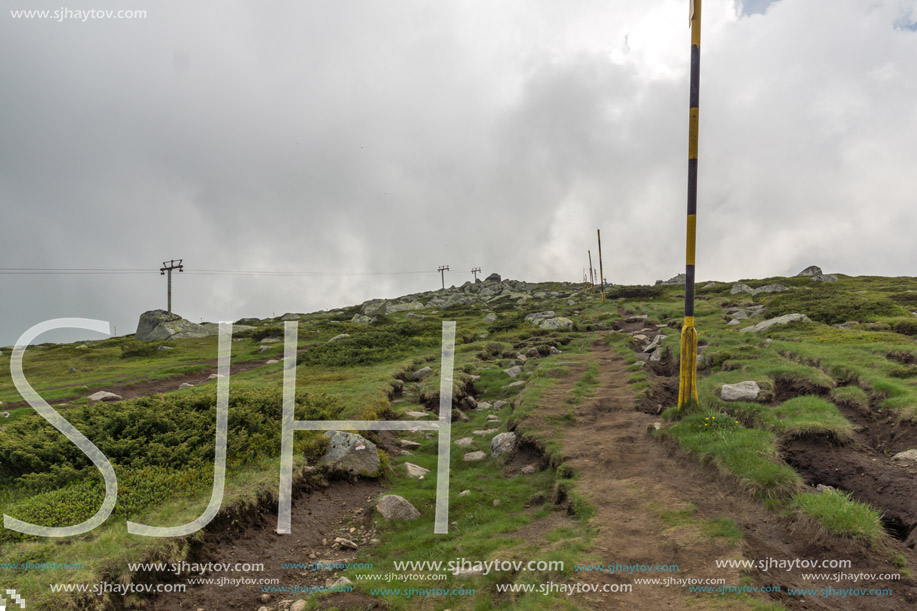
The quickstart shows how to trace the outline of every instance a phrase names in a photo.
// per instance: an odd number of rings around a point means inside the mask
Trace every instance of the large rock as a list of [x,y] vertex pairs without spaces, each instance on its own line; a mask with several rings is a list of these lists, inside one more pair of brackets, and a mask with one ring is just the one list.
[[744,293],[753,294],[755,290],[745,284],[741,283],[737,283],[733,285],[730,291],[730,294],[733,295],[740,293]]
[[568,318],[562,317],[558,317],[554,318],[551,318],[541,321],[537,326],[542,329],[554,330],[558,329],[571,330],[573,327],[573,321]]
[[217,334],[218,326],[214,325],[204,326],[193,323],[176,314],[170,314],[164,310],[151,310],[141,314],[135,335],[136,339],[144,341],[155,341],[185,338],[199,338]]
[[765,293],[781,292],[789,290],[786,286],[779,284],[770,284],[754,289],[753,290],[752,294],[755,295]]
[[378,502],[376,508],[384,518],[391,520],[414,520],[420,517],[420,512],[408,501],[402,497],[397,495],[384,495]]
[[815,282],[837,282],[837,276],[833,274],[817,274],[819,275],[812,276],[811,280]]
[[686,284],[686,274],[681,273],[665,281],[661,280],[657,280],[655,284],[658,285]]
[[544,312],[531,313],[525,316],[524,320],[538,326],[540,322],[557,317],[555,311],[542,311]]
[[752,326],[746,327],[740,330],[740,332],[758,332],[767,330],[776,325],[783,325],[795,322],[812,322],[806,315],[798,313],[792,313],[762,321]]
[[428,366],[426,366],[414,372],[409,376],[411,380],[416,381],[420,381],[433,374],[434,372],[432,368]]
[[817,266],[813,265],[806,268],[797,274],[797,276],[815,276],[823,274],[822,269]]
[[720,397],[725,401],[752,401],[756,400],[760,392],[760,388],[756,382],[752,381],[744,381],[734,384],[724,384],[720,393]]
[[405,311],[419,310],[424,308],[422,303],[416,300],[402,303],[389,304],[386,310],[388,314],[389,313],[393,313]]
[[513,378],[517,378],[522,373],[522,369],[519,365],[503,370],[509,377]]
[[104,391],[99,391],[88,396],[89,399],[94,402],[98,401],[107,402],[114,401],[118,401],[123,400],[121,396],[110,392]]
[[495,313],[491,312],[484,316],[483,320],[486,322],[493,322],[497,320],[497,316]]
[[330,466],[333,470],[350,474],[371,477],[379,476],[380,461],[376,445],[358,434],[336,431],[329,431],[324,434],[330,439],[328,450],[320,459],[320,463]]
[[497,273],[492,273],[483,281],[485,282],[496,283],[500,283],[502,279],[501,280],[501,276]]
[[495,436],[491,442],[491,456],[495,458],[503,455],[512,453],[516,445],[516,434],[513,432],[506,432]]

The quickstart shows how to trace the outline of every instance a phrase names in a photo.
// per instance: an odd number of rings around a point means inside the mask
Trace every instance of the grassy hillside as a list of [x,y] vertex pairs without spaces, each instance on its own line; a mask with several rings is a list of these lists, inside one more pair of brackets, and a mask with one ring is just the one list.
[[[917,278],[840,277],[824,284],[805,277],[741,281],[752,289],[779,283],[786,291],[732,294],[733,283],[698,284],[697,319],[701,349],[698,407],[681,413],[674,407],[683,286],[609,287],[605,301],[573,284],[508,285],[484,295],[462,287],[342,310],[299,315],[296,419],[413,419],[405,411],[434,412],[438,406],[441,321],[457,321],[454,404],[463,417],[454,422],[452,439],[471,438],[470,445],[451,447],[450,538],[431,532],[436,477],[417,480],[405,474],[407,460],[436,473],[436,436],[404,433],[419,444],[406,454],[377,433],[362,433],[385,450],[383,487],[420,507],[422,519],[408,524],[376,520],[379,542],[357,552],[376,570],[345,572],[360,593],[391,585],[371,576],[399,559],[529,558],[566,560],[565,571],[482,576],[410,584],[419,587],[477,586],[475,598],[442,601],[452,608],[546,608],[590,606],[585,599],[555,594],[495,594],[494,584],[574,580],[573,563],[602,559],[596,548],[592,506],[567,462],[563,436],[584,425],[577,409],[597,394],[601,372],[589,346],[600,339],[622,356],[639,409],[661,417],[655,437],[698,460],[779,517],[814,523],[826,536],[851,541],[903,565],[900,539],[909,536],[917,517],[895,504],[910,490],[901,487],[893,498],[859,489],[842,477],[832,485],[810,464],[811,440],[854,454],[869,425],[879,469],[897,468],[890,457],[913,446],[913,435],[895,435],[917,419]],[[206,506],[212,482],[216,386],[216,337],[143,343],[131,337],[28,348],[23,368],[32,386],[109,457],[119,477],[119,504],[103,527],[62,544],[0,529],[0,555],[5,563],[82,561],[79,571],[1,571],[2,581],[45,608],[142,608],[145,598],[51,593],[50,582],[137,581],[127,562],[186,559],[208,537],[227,527],[224,520],[184,540],[147,539],[126,534],[125,519],[153,525],[177,525],[195,518]],[[4,514],[47,526],[71,525],[93,515],[105,493],[100,474],[80,451],[20,400],[7,373],[0,377],[0,399],[11,416],[0,421],[0,505]],[[283,320],[244,321],[256,328],[237,335],[232,345],[227,488],[222,515],[233,515],[276,498],[280,430],[281,368]],[[295,451],[298,466],[315,465],[328,443],[322,434],[297,431]],[[525,442],[515,461],[489,459],[491,436],[510,427]],[[727,401],[720,397],[723,384],[756,381],[761,393],[753,400]],[[542,329],[524,319],[526,315],[549,310],[572,321],[572,328]],[[764,320],[796,312],[810,320],[760,331],[741,331]],[[729,541],[743,539],[731,519],[705,521],[704,536],[716,539],[726,523]],[[556,386],[564,384],[565,408],[545,418],[543,404]],[[127,397],[114,403],[91,403],[88,394],[110,389]],[[419,600],[380,596],[391,608],[428,608]],[[565,518],[535,537],[525,534],[532,525],[548,523],[559,510]],[[656,333],[663,336],[658,361],[642,351]],[[737,608],[759,608],[759,598],[730,598]],[[435,374],[415,382],[409,374],[428,364]],[[308,598],[310,607],[321,608],[330,600],[318,593]],[[488,460],[467,463],[465,455],[480,449]],[[9,349],[2,349],[0,371],[9,371]],[[318,472],[308,477],[323,486],[328,475]],[[514,379],[504,371],[518,364],[522,373]],[[500,407],[473,409],[474,404],[500,402]],[[532,464],[535,472],[523,478],[519,469]],[[714,599],[697,595],[702,608]],[[838,490],[815,490],[816,482]]]

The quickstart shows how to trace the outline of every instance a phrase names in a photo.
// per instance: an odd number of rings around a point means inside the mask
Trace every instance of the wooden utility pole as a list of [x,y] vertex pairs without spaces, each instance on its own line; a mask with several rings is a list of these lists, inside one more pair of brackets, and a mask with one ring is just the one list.
[[694,324],[696,218],[698,155],[699,99],[701,20],[701,0],[690,0],[691,48],[689,102],[689,134],[686,247],[686,274],[683,328],[681,335],[678,410],[690,402],[697,402],[698,397],[696,385],[697,343],[697,331]]
[[441,266],[437,269],[441,274],[442,284],[442,288],[444,289],[445,288],[444,281],[444,271],[449,271],[449,267],[450,266],[446,265],[445,266]]
[[591,289],[591,292],[594,293],[594,289],[595,285],[593,267],[591,256],[591,250],[587,250],[588,255],[589,259],[589,273]]
[[604,286],[604,278],[602,258],[600,229],[597,229],[598,243],[599,264],[600,266],[599,272],[600,280],[600,288],[603,302],[605,301]]
[[161,275],[167,275],[167,302],[168,312],[172,314],[172,281],[171,277],[173,269],[177,269],[179,272],[183,272],[183,267],[181,259],[177,261],[173,259],[168,262],[163,262],[163,267],[160,269]]

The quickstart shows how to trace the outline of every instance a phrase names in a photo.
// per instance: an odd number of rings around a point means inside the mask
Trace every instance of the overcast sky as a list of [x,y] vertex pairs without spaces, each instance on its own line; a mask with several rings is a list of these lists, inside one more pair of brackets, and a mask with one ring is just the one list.
[[[60,9],[58,0],[4,0],[0,23],[0,237],[4,268],[144,268],[153,275],[3,276],[0,344],[11,344],[30,326],[54,317],[74,316],[110,320],[121,334],[133,331],[141,311],[166,307],[166,281],[156,271],[163,260],[180,257],[191,270],[264,270],[378,275],[303,278],[176,274],[173,309],[192,320],[223,320],[323,309],[439,287],[437,266],[448,264],[447,285],[465,282],[474,266],[515,279],[579,281],[598,227],[602,229],[606,276],[613,283],[651,283],[684,270],[689,33],[687,0],[407,0],[256,2],[87,1],[69,9],[146,9],[146,19],[14,19],[9,9]],[[911,0],[706,0],[703,18],[697,275],[701,279],[733,279],[794,274],[809,264],[848,274],[913,275],[917,243],[917,1]]]

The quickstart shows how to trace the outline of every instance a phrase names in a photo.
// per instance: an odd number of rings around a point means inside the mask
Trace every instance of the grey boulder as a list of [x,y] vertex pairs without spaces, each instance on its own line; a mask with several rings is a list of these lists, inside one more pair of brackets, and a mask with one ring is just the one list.
[[380,461],[376,445],[358,434],[336,431],[329,431],[324,434],[330,441],[328,449],[319,462],[326,465],[337,471],[359,476],[374,477],[379,476],[380,466]]
[[516,434],[513,432],[505,432],[495,436],[491,442],[491,456],[495,458],[504,455],[512,453],[516,445]]
[[200,338],[218,334],[218,326],[204,326],[193,323],[176,314],[170,314],[164,310],[151,310],[141,314],[135,336],[136,340],[147,341],[154,341],[185,338]]
[[414,520],[420,517],[420,512],[408,501],[402,497],[397,495],[385,495],[379,499],[376,508],[383,517],[390,520]]
[[740,330],[740,332],[758,332],[767,330],[776,325],[784,325],[796,322],[812,322],[806,315],[798,313],[792,313],[762,321],[752,326],[746,327]]
[[720,392],[720,397],[725,401],[754,401],[758,396],[760,392],[760,388],[756,382],[752,381],[744,381],[734,384],[724,384]]

